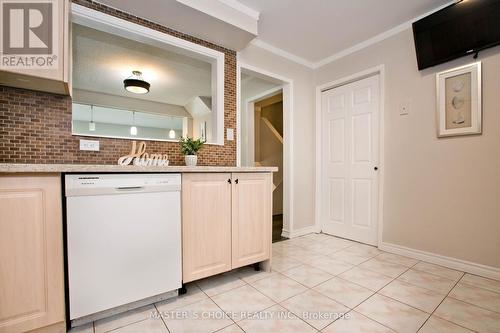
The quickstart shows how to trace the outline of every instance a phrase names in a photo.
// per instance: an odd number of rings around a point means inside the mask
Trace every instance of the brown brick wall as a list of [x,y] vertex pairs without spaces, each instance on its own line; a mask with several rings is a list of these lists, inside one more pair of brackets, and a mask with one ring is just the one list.
[[[100,152],[79,151],[79,141],[80,137],[71,135],[71,97],[8,87],[0,86],[0,163],[51,163],[116,164],[119,157],[128,153],[131,147],[131,140],[100,138],[96,138],[100,143]],[[236,129],[236,53],[233,51],[128,14],[88,0],[73,0],[73,2],[115,16],[225,53],[224,116],[224,127]],[[199,152],[198,165],[236,166],[236,140],[230,141],[225,140],[224,146],[207,145]],[[184,159],[176,142],[147,141],[147,152],[168,153],[171,165],[184,165]]]

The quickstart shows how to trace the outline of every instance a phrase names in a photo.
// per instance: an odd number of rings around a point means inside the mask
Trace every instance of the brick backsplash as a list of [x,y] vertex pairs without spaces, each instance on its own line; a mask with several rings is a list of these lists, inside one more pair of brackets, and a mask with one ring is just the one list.
[[[71,135],[71,97],[4,86],[0,86],[0,163],[50,163],[91,164],[116,164],[119,157],[128,153],[131,147],[131,140],[104,138],[84,138],[100,140],[100,152],[79,151],[79,141],[82,137]],[[223,52],[225,56],[224,99],[224,127],[236,129],[236,52],[117,10],[92,1],[84,0],[73,0],[73,2],[174,36]],[[199,152],[198,165],[223,166],[236,166],[236,141],[225,141],[224,145],[207,145]],[[147,152],[168,153],[171,165],[184,165],[184,159],[180,151],[178,142],[147,141]]]

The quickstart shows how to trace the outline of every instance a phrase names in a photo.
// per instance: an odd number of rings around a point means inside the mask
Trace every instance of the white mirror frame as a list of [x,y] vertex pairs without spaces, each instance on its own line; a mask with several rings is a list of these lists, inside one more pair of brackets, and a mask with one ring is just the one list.
[[224,56],[223,52],[217,51],[192,42],[131,22],[76,4],[71,4],[71,22],[140,42],[159,47],[172,46],[185,50],[187,55],[192,57],[194,52],[200,60],[204,60],[212,63],[212,89],[213,107],[215,111],[214,115],[217,119],[214,123],[216,138],[215,142],[211,142],[206,144],[219,145],[224,145]]

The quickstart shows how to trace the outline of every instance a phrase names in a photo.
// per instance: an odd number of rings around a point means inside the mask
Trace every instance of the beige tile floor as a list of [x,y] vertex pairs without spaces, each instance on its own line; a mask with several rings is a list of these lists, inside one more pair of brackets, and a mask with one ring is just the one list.
[[273,244],[273,272],[257,272],[247,267],[189,284],[188,293],[182,296],[76,328],[70,332],[91,333],[111,332],[118,333],[140,332],[149,333],[209,333],[213,332],[230,333],[324,332],[328,333],[341,332],[350,333],[405,332],[440,333],[471,332],[500,333],[500,282],[408,258],[380,251],[374,247],[322,234],[313,234]]

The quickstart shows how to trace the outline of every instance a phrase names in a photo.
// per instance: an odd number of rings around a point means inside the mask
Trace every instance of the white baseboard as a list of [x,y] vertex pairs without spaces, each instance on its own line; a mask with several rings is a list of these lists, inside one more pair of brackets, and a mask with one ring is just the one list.
[[469,273],[473,274],[498,280],[500,280],[500,269],[495,267],[488,266],[472,262],[436,254],[406,247],[400,245],[383,242],[379,245],[379,249],[388,252],[401,255],[420,260]]
[[321,231],[314,225],[295,230],[290,231],[283,229],[282,233],[282,237],[291,238],[299,237],[305,235],[312,233],[318,233]]

